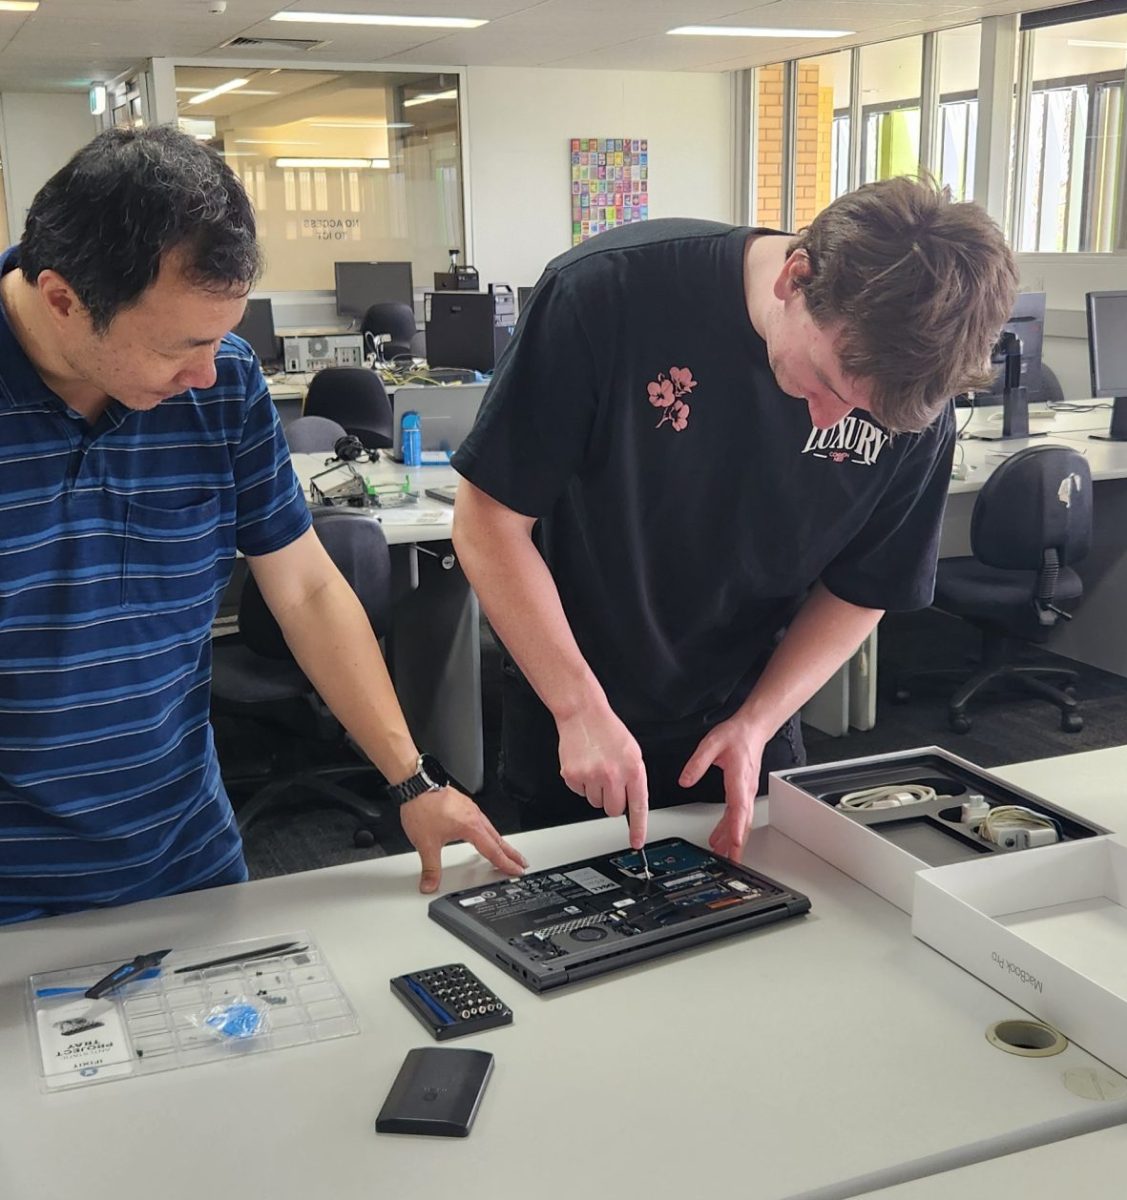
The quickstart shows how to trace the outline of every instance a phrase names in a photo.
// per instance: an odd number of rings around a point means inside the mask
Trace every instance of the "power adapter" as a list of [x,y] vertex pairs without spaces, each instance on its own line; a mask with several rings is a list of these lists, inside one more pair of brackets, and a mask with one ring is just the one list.
[[961,822],[973,826],[986,819],[990,811],[990,806],[983,794],[970,794],[961,807]]
[[1006,850],[1020,850],[1057,843],[1063,839],[1063,833],[1058,822],[1050,816],[1020,805],[1000,805],[988,810],[985,816],[974,820],[971,825],[979,837]]
[[1057,843],[1059,839],[1056,830],[1048,827],[1031,828],[999,822],[992,830],[994,842],[1003,849],[1020,850]]

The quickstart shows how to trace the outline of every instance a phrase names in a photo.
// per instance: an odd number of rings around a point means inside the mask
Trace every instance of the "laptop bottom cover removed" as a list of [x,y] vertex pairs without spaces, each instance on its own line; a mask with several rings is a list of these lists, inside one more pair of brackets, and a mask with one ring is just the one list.
[[542,992],[809,911],[807,896],[677,837],[648,844],[644,864],[640,852],[628,849],[507,880],[451,893],[430,902],[430,917],[490,959],[499,962],[530,990]]

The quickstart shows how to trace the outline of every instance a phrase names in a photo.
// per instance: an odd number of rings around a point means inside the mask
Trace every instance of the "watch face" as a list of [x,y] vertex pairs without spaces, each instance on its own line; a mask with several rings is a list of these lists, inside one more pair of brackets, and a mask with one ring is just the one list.
[[449,783],[449,775],[436,757],[423,753],[421,761],[421,772],[427,779],[431,783],[437,787],[446,787]]

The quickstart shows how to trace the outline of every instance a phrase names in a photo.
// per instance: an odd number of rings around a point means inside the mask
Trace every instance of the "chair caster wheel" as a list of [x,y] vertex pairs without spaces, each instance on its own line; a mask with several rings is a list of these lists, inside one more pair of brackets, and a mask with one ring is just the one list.
[[360,828],[355,831],[354,836],[354,846],[359,849],[367,849],[371,848],[376,844],[376,840],[375,836],[370,829],[364,828]]
[[1083,728],[1083,720],[1079,713],[1069,711],[1063,711],[1061,717],[1061,729],[1066,732],[1080,732]]
[[893,702],[897,704],[905,704],[910,700],[911,694],[906,688],[898,686],[893,690],[892,697]]
[[964,713],[951,713],[948,718],[949,728],[956,733],[967,733],[971,728],[971,720]]

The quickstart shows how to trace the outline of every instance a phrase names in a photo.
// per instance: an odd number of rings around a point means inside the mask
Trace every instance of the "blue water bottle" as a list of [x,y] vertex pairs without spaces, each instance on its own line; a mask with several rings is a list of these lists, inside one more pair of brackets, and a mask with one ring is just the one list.
[[404,465],[410,467],[417,467],[421,465],[421,428],[419,414],[415,411],[409,411],[403,414],[401,421],[401,436],[402,458]]

